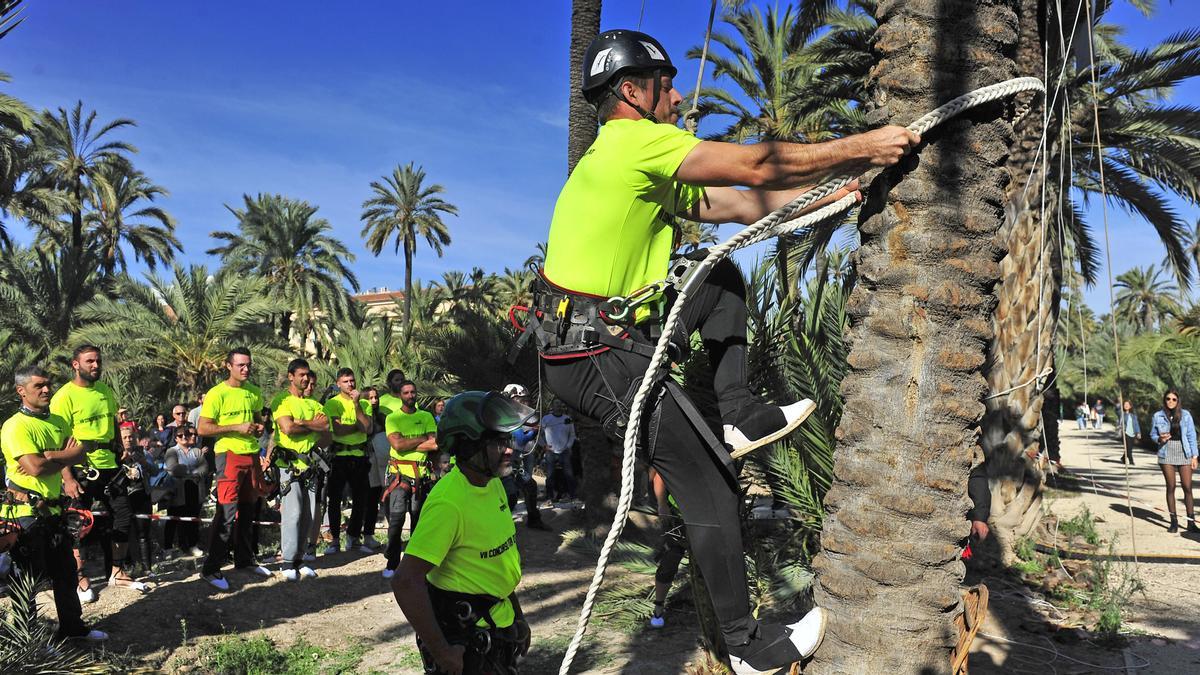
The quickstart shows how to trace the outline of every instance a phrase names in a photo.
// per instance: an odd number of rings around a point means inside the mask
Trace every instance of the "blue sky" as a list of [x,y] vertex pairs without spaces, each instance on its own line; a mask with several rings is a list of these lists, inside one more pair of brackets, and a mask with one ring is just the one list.
[[[224,204],[239,205],[243,193],[275,192],[312,202],[359,258],[353,265],[363,287],[402,287],[402,262],[388,251],[376,259],[363,249],[358,218],[371,181],[410,161],[424,167],[430,180],[446,187],[445,199],[459,206],[460,216],[448,219],[453,241],[441,260],[426,248],[418,251],[414,273],[421,279],[439,279],[444,271],[479,266],[490,271],[519,266],[545,236],[554,200],[565,176],[569,1],[435,3],[362,0],[347,3],[114,0],[104,2],[26,0],[27,21],[0,43],[0,68],[14,79],[4,90],[39,108],[71,107],[78,98],[104,120],[128,116],[139,124],[120,135],[140,148],[135,164],[172,193],[163,203],[176,218],[185,261],[217,264],[202,253],[213,245],[208,233],[236,227]],[[679,88],[692,89],[697,63],[682,61],[683,51],[702,41],[708,2],[646,1],[643,29],[658,36],[680,65]],[[1127,26],[1129,41],[1138,47],[1200,22],[1197,3],[1175,0],[1148,21],[1120,2],[1109,17]],[[1115,270],[1161,261],[1162,251],[1149,228],[1110,208]],[[608,0],[601,28],[637,26],[641,0]],[[1200,89],[1193,83],[1180,91],[1179,102],[1200,103]],[[1102,285],[1087,296],[1095,308],[1107,308],[1107,288]],[[1189,223],[1197,217],[1194,209],[1181,209]]]

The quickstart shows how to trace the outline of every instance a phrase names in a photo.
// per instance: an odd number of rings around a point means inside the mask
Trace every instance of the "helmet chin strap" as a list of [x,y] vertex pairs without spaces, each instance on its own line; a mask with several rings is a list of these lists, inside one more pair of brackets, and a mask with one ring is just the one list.
[[652,111],[657,108],[661,95],[661,78],[660,71],[656,70],[651,71],[651,78],[653,82],[652,89],[653,93],[651,109],[650,112],[626,98],[617,86],[610,84],[610,89],[615,96],[638,112],[643,118],[649,120],[655,124],[660,122]]

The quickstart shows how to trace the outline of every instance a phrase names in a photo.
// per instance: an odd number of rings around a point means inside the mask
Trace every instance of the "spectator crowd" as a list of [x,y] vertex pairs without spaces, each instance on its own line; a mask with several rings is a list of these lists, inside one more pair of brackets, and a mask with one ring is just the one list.
[[[165,563],[182,558],[203,558],[198,577],[220,591],[228,591],[227,563],[248,576],[281,576],[290,582],[316,577],[315,556],[381,555],[381,577],[392,579],[431,487],[451,470],[452,458],[438,449],[437,432],[444,401],[433,400],[423,409],[418,385],[395,369],[379,384],[361,383],[351,368],[338,369],[334,382],[321,382],[303,358],[289,362],[283,387],[267,396],[255,381],[281,382],[276,373],[257,373],[249,350],[235,347],[226,358],[227,377],[193,402],[165,403],[151,420],[137,420],[104,382],[102,351],[93,345],[80,345],[71,356],[72,379],[56,387],[46,371],[33,366],[18,370],[14,382],[22,408],[5,423],[0,438],[6,487],[0,513],[0,557],[51,582],[60,624],[59,637],[103,640],[108,636],[84,623],[82,606],[97,601],[97,586],[142,594]],[[513,434],[514,472],[502,480],[511,513],[523,496],[528,526],[543,528],[534,471],[540,466],[546,475],[546,499],[574,500],[580,471],[578,443],[571,418],[556,404],[541,422],[535,417]],[[525,387],[513,383],[503,394],[525,405],[530,397]]]

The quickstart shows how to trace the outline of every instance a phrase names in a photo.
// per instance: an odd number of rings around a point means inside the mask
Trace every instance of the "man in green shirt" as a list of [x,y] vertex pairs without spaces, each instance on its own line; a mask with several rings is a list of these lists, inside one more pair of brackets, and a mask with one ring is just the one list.
[[[118,467],[119,447],[115,440],[118,407],[114,393],[102,380],[102,357],[100,348],[86,343],[75,348],[71,362],[74,378],[56,391],[50,402],[50,411],[66,421],[73,437],[85,447],[86,455],[81,465],[64,468],[61,474],[64,493],[77,501],[81,508],[91,510],[98,504],[101,511],[107,513],[90,538],[98,541],[104,560],[104,571],[113,587],[125,587],[145,591],[145,585],[132,579],[123,568],[133,524],[133,515],[127,491],[114,485],[120,471]],[[83,550],[76,542],[75,552],[79,573],[77,593],[81,602],[95,602],[96,595],[84,570]]]
[[388,505],[388,542],[383,578],[391,578],[400,561],[403,550],[402,532],[406,518],[410,521],[410,531],[415,530],[425,497],[431,485],[429,462],[439,448],[436,436],[439,427],[430,412],[416,408],[416,384],[405,379],[399,388],[399,397],[403,405],[385,419],[385,430],[391,447],[390,480],[384,494]]
[[434,486],[391,585],[398,604],[414,630],[427,673],[478,675],[482,673],[515,673],[518,659],[529,647],[530,633],[515,592],[521,578],[521,567],[508,500],[499,478],[512,470],[511,432],[535,414],[533,410],[497,392],[471,391],[456,395],[446,405],[437,436],[438,445],[455,456],[456,466]]
[[399,369],[392,369],[388,373],[385,379],[387,390],[380,393],[379,402],[379,407],[384,419],[389,415],[398,410],[403,406],[403,402],[400,396],[400,391],[404,382],[408,381],[403,371]]
[[[709,223],[753,223],[796,198],[826,177],[894,165],[920,141],[916,135],[895,125],[820,144],[765,142],[749,145],[703,141],[675,126],[681,95],[673,87],[674,68],[661,44],[647,34],[617,29],[600,34],[587,49],[583,65],[583,94],[596,108],[603,124],[594,143],[579,161],[558,198],[550,228],[544,274],[549,286],[537,308],[549,322],[561,325],[561,343],[543,340],[547,384],[557,397],[621,435],[631,393],[648,367],[654,314],[666,315],[670,293],[640,307],[631,320],[610,320],[617,312],[605,299],[628,295],[666,278],[676,236],[674,217]],[[696,562],[703,571],[736,673],[773,672],[812,654],[823,635],[824,617],[819,609],[792,627],[758,623],[750,612],[731,459],[789,435],[815,408],[811,400],[778,407],[758,401],[747,381],[746,287],[735,265],[720,263],[690,296],[681,317],[682,329],[672,336],[678,361],[683,357],[693,332],[698,331],[714,373],[714,386],[725,442],[714,438],[687,395],[667,379],[648,419],[652,462],[681,507]],[[857,192],[857,182],[824,200],[828,203]]]
[[324,410],[332,425],[332,439],[334,454],[331,471],[328,478],[328,500],[327,505],[332,542],[324,553],[331,554],[340,552],[341,505],[344,492],[349,488],[351,500],[351,514],[347,525],[348,549],[357,549],[364,553],[374,553],[361,540],[366,502],[369,497],[369,468],[367,439],[372,429],[372,408],[357,388],[354,370],[342,367],[336,374],[336,384],[340,392],[325,403]]
[[272,573],[255,561],[252,544],[253,524],[256,504],[265,487],[259,455],[259,439],[263,431],[262,417],[263,399],[260,389],[249,381],[253,361],[248,349],[241,347],[230,350],[225,363],[230,376],[213,387],[205,394],[199,418],[198,431],[202,436],[215,438],[217,489],[217,507],[211,527],[209,551],[201,572],[203,579],[219,590],[229,590],[229,584],[220,570],[228,555],[232,539],[235,569],[246,569],[257,576],[270,577]]
[[281,551],[285,564],[290,562],[292,567],[284,571],[283,576],[290,582],[303,577],[314,578],[318,575],[311,567],[303,564],[305,546],[316,509],[318,486],[311,453],[318,446],[327,447],[331,441],[329,421],[320,403],[306,396],[314,377],[305,359],[293,359],[288,366],[289,389],[273,410],[273,418],[278,428],[278,437],[269,459],[280,469]]
[[7,485],[0,516],[7,528],[17,527],[19,533],[11,554],[21,572],[46,579],[51,583],[59,624],[56,639],[80,637],[95,641],[108,639],[102,631],[88,629],[82,620],[81,604],[76,592],[76,563],[71,554],[72,538],[67,529],[62,511],[68,499],[62,492],[62,471],[85,458],[86,446],[73,438],[67,421],[49,411],[51,388],[47,373],[38,366],[17,369],[14,380],[21,408],[0,427],[0,445],[3,449]]

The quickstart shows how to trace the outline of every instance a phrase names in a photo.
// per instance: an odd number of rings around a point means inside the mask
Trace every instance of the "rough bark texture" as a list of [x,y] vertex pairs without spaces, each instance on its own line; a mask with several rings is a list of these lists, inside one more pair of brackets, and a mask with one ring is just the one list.
[[[987,388],[982,372],[992,335],[991,320],[1003,251],[997,234],[1003,222],[1008,173],[1004,167],[1012,134],[1001,104],[973,110],[926,135],[919,157],[881,174],[871,184],[861,220],[862,246],[856,254],[858,281],[849,301],[850,372],[841,386],[846,401],[835,459],[834,482],[824,502],[829,513],[822,531],[822,551],[815,560],[817,604],[830,611],[829,630],[810,670],[821,673],[948,672],[956,633],[952,621],[960,613],[961,543],[968,532],[966,487]],[[1017,34],[1016,3],[993,0],[885,0],[877,5],[879,63],[871,74],[874,105],[883,106],[892,122],[904,124],[960,93],[1014,77],[1012,54]]]
[[601,0],[572,0],[572,20],[570,44],[570,74],[568,146],[568,175],[573,171],[575,164],[595,139],[598,123],[595,110],[580,93],[582,84],[582,63],[585,51],[592,40],[598,35],[601,15]]
[[[1003,234],[1008,254],[1001,262],[1001,281],[997,288],[998,304],[993,317],[994,337],[986,377],[992,395],[1028,383],[1047,367],[1052,367],[1062,275],[1061,242],[1053,222],[1057,194],[1051,189],[1042,194],[1044,166],[1054,173],[1058,164],[1058,146],[1054,136],[1046,138],[1048,162],[1036,153],[1043,134],[1044,97],[1039,97],[1016,129],[1008,167],[1011,179]],[[1043,389],[1048,380],[988,399],[981,440],[993,492],[991,525],[1004,558],[1011,559],[1015,541],[1033,529],[1039,517],[1044,476],[1036,461],[1046,431],[1057,432],[1042,425]],[[1021,0],[1017,62],[1020,75],[1042,76],[1044,66],[1044,15],[1039,0]]]

